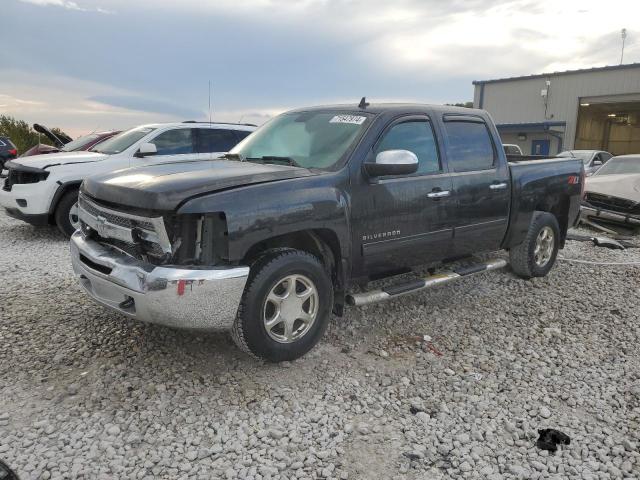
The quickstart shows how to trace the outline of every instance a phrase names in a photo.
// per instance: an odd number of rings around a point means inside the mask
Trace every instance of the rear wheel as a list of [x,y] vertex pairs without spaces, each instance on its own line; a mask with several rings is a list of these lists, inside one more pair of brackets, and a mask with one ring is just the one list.
[[77,203],[78,199],[78,189],[73,189],[64,194],[58,204],[55,211],[55,222],[59,229],[66,237],[70,237],[80,226],[78,215],[78,207]]
[[330,278],[320,261],[314,256],[305,252],[294,250],[284,250],[267,255],[254,263],[251,271],[232,331],[232,336],[236,344],[246,352],[269,361],[277,362],[299,358],[316,345],[327,328],[333,303],[333,290]]
[[553,266],[555,262],[560,243],[560,231],[556,216],[546,212],[535,212],[533,217],[525,240],[519,245],[510,250],[510,259],[512,270],[519,276],[526,278],[539,277],[546,276]]

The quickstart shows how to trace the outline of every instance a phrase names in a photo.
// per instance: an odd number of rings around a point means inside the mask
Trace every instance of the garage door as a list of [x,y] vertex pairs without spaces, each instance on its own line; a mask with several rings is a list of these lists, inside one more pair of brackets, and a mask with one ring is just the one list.
[[583,149],[604,150],[616,155],[640,153],[640,94],[614,97],[606,97],[584,98],[580,100],[577,129],[574,149]]

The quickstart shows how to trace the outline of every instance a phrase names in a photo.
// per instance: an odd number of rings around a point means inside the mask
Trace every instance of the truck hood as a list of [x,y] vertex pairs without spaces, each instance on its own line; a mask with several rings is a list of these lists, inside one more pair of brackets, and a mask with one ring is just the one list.
[[585,191],[594,193],[632,200],[636,202],[640,202],[640,174],[616,174],[614,175],[605,175],[589,177],[586,181]]
[[62,133],[55,134],[45,126],[38,124],[33,124],[33,129],[37,132],[45,135],[49,140],[53,142],[56,147],[61,148],[66,144],[72,141],[71,138]]
[[19,158],[13,161],[15,163],[30,167],[44,169],[44,168],[56,165],[64,165],[78,163],[85,163],[99,161],[109,157],[108,155],[94,152],[79,151],[77,152],[63,152],[35,155]]
[[130,168],[88,178],[83,183],[83,191],[94,198],[119,205],[126,205],[138,208],[154,210],[174,210],[182,203],[192,197],[222,190],[255,184],[318,175],[317,171],[282,165],[260,164],[230,160],[208,160],[200,161],[158,164],[151,166]]

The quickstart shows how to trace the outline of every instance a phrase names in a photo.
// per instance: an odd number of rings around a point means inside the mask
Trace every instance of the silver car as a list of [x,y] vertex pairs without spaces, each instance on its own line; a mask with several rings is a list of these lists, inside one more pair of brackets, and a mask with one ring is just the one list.
[[591,150],[567,150],[569,151],[564,151],[558,154],[557,157],[563,157],[578,158],[583,161],[586,175],[591,176],[604,164],[613,156],[611,153],[605,151]]
[[581,207],[581,215],[588,220],[603,220],[609,223],[615,223],[633,227],[640,227],[640,155],[623,155],[611,158],[608,162],[586,181],[584,198]]

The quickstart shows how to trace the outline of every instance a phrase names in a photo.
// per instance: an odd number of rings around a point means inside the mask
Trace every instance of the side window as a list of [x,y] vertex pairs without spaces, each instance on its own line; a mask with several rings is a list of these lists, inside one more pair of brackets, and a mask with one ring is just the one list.
[[608,153],[604,152],[599,155],[601,155],[601,159],[603,163],[606,163],[611,157],[612,159],[612,155]]
[[234,130],[234,133],[237,139],[238,143],[248,136],[248,135],[252,133],[251,131],[238,130]]
[[441,170],[437,148],[432,128],[430,122],[418,120],[419,121],[409,121],[397,124],[390,128],[379,143],[376,149],[375,154],[388,150],[407,150],[412,152],[418,157],[419,163],[417,173],[422,174],[439,172]]
[[149,142],[156,145],[157,151],[157,155],[173,155],[194,153],[193,136],[192,129],[186,128],[179,128],[166,131],[160,134]]
[[232,130],[214,129],[208,128],[210,129],[198,129],[198,134],[197,149],[198,153],[227,152],[238,143],[238,139]]
[[453,171],[458,172],[480,170],[484,170],[493,168],[495,161],[495,154],[493,144],[488,129],[484,123],[457,121],[444,121],[444,129],[447,140],[447,144],[446,148],[448,161]]

